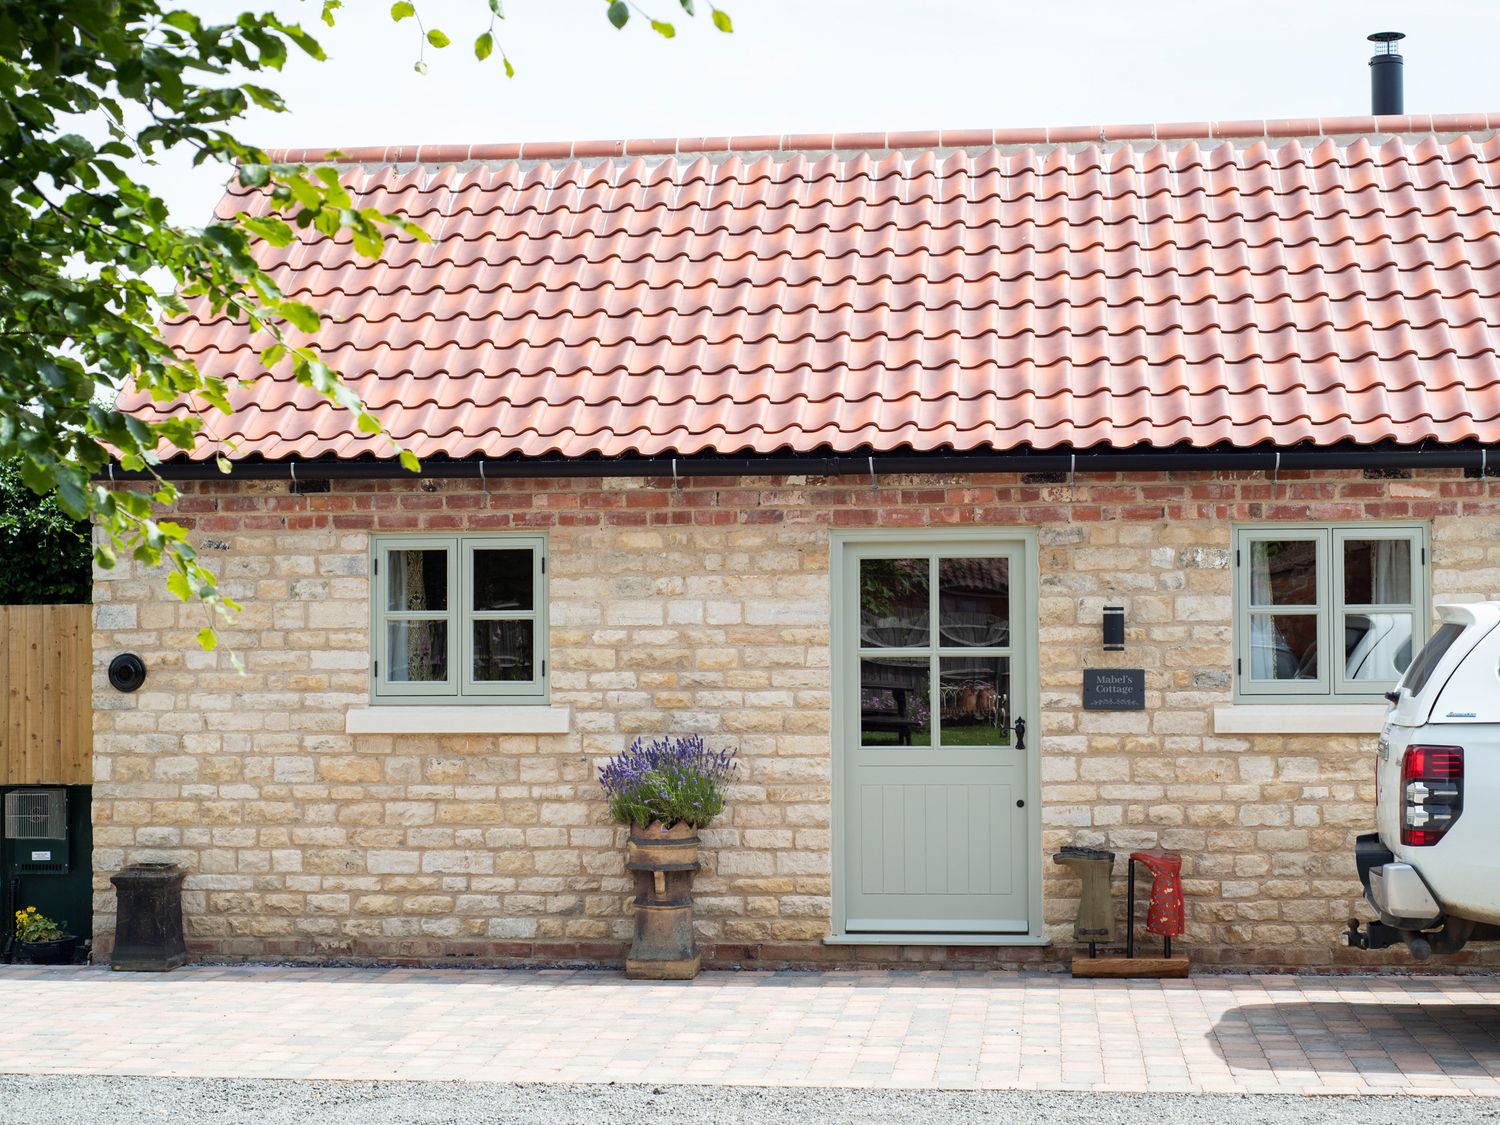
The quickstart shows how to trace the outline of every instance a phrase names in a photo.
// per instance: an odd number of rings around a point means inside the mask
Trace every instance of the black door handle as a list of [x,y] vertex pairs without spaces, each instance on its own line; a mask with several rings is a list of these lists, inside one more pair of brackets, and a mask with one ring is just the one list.
[[1023,717],[1018,717],[1013,726],[1016,738],[1015,743],[1015,749],[1022,750],[1026,750],[1025,737],[1027,724]]

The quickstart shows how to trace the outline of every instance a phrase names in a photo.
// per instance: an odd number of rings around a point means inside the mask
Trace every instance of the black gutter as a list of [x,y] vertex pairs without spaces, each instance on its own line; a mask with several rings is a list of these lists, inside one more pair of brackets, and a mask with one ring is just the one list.
[[[559,478],[741,476],[847,476],[973,473],[1174,472],[1452,468],[1488,470],[1488,450],[1475,446],[1387,447],[1262,449],[1107,450],[983,453],[947,453],[801,454],[742,457],[692,456],[688,457],[465,460],[434,458],[424,461],[421,474],[411,474],[394,459],[245,460],[236,462],[228,478],[210,461],[174,461],[159,465],[160,476],[170,480],[318,480],[430,478]],[[99,475],[99,479],[141,480],[150,474],[118,471]]]

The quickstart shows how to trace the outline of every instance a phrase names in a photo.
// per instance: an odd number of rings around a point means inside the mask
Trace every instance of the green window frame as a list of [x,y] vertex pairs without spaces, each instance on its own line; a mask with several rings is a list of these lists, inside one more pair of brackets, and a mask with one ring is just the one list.
[[[1235,698],[1244,702],[1374,702],[1392,689],[1429,634],[1428,528],[1420,523],[1342,523],[1239,526],[1233,530],[1233,613]],[[1274,576],[1277,558],[1297,560],[1278,581]],[[1367,558],[1361,565],[1360,553],[1386,557],[1378,567]],[[1401,559],[1407,564],[1403,582]]]
[[545,536],[531,535],[374,536],[371,542],[371,700],[384,703],[547,703],[548,697],[547,546]]

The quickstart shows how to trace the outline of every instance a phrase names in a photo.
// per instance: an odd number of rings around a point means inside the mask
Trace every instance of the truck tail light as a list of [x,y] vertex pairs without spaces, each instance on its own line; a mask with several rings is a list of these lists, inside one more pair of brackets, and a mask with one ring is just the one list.
[[1414,745],[1407,749],[1402,764],[1402,808],[1401,841],[1404,846],[1430,846],[1439,842],[1463,812],[1464,752],[1461,747]]

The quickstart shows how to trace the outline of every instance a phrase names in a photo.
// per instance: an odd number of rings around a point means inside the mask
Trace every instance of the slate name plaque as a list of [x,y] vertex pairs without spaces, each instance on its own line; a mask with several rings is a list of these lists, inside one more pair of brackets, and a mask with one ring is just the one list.
[[1083,669],[1083,707],[1088,710],[1143,710],[1145,706],[1145,678],[1143,669]]

